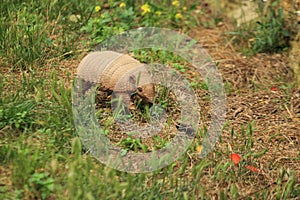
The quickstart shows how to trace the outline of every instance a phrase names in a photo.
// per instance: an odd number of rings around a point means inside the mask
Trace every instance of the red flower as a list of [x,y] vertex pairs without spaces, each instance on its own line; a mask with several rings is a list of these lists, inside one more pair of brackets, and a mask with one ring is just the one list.
[[239,154],[233,153],[235,154],[231,154],[230,157],[234,164],[237,165],[238,165],[239,161],[240,163],[241,157]]
[[272,86],[271,89],[273,91],[277,91],[278,89],[274,86]]

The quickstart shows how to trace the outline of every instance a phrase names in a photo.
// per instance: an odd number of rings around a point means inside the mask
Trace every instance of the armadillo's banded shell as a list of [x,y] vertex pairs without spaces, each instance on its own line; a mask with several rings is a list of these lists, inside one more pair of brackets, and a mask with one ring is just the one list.
[[117,90],[123,92],[130,91],[134,91],[135,89],[128,81],[128,76],[136,71],[134,69],[140,69],[143,65],[138,61],[128,55],[122,54],[116,52],[110,51],[97,51],[90,53],[83,59],[79,65],[78,70],[78,76],[85,81],[99,84],[102,89],[107,90],[114,90],[116,85],[120,80],[124,81],[121,85],[119,82]]

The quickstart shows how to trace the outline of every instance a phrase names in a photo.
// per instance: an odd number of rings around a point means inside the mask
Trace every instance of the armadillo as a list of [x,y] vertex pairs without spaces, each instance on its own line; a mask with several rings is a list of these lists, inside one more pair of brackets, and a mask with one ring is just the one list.
[[122,97],[125,104],[130,109],[136,109],[131,99],[132,94],[136,94],[144,103],[153,103],[155,92],[150,73],[146,70],[145,65],[128,55],[115,52],[111,51],[96,51],[90,53],[83,59],[79,65],[77,73],[78,77],[84,81],[99,85],[100,90],[105,91],[114,91],[116,98]]

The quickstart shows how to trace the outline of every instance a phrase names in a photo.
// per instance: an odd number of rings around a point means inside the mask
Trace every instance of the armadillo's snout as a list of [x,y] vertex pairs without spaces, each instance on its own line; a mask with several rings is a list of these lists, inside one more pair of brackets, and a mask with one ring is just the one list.
[[152,105],[154,101],[155,92],[154,85],[152,84],[148,84],[146,85],[142,85],[144,86],[137,87],[137,91],[136,91],[138,96],[141,98],[143,103],[147,103]]

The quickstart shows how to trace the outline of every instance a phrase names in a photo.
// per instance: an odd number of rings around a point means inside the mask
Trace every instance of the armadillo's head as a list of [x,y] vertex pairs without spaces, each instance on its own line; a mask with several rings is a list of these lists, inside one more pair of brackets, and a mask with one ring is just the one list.
[[144,85],[138,86],[136,90],[136,94],[137,94],[139,98],[141,98],[144,103],[153,103],[155,94],[154,84],[146,84]]
[[144,65],[141,65],[129,72],[130,76],[129,77],[129,82],[131,86],[134,95],[135,94],[137,95],[135,96],[142,100],[143,103],[149,103],[153,104],[154,100],[155,92],[154,85],[152,81],[151,74],[146,70]]

